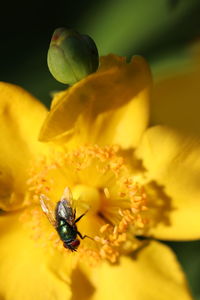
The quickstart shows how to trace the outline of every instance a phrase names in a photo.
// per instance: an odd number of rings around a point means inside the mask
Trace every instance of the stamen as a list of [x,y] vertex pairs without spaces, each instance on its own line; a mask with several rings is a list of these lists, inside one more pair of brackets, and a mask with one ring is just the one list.
[[111,224],[103,224],[105,225],[101,226],[100,231],[102,234],[107,230],[110,225]]
[[37,208],[37,219],[33,213],[32,218],[33,229],[37,232],[37,226],[40,227],[40,234],[35,235],[42,238],[48,232],[48,237],[46,240],[62,251],[67,251],[59,240],[55,228],[49,226],[48,231],[40,219],[45,217],[39,204],[39,198],[43,195],[51,200],[53,204],[52,207],[63,197],[71,200],[72,204],[76,209],[78,216],[85,212],[85,206],[89,212],[77,223],[78,229],[83,236],[86,234],[94,240],[86,239],[82,240],[76,254],[82,257],[89,255],[98,261],[101,259],[105,259],[113,263],[117,262],[121,254],[130,252],[137,249],[140,246],[138,240],[133,236],[145,231],[148,226],[148,221],[143,213],[147,210],[146,202],[147,202],[145,190],[135,179],[125,165],[125,157],[118,156],[119,146],[101,147],[95,145],[82,147],[72,152],[63,152],[53,153],[52,158],[45,159],[41,158],[39,162],[35,164],[31,172],[30,178],[27,183],[29,187],[30,196],[30,200]]
[[104,193],[107,199],[111,198],[110,197],[110,194],[108,188],[104,188]]

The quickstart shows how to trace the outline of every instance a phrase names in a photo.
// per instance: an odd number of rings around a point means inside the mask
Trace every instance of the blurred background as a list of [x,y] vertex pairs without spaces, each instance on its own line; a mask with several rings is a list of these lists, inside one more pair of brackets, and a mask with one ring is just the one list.
[[[192,60],[192,50],[200,40],[200,0],[99,0],[95,1],[89,0],[58,1],[50,3],[50,1],[12,1],[8,1],[1,5],[1,12],[0,73],[0,80],[10,82],[22,86],[48,106],[51,100],[50,95],[51,91],[65,88],[65,86],[55,81],[48,70],[46,60],[49,43],[54,29],[62,26],[76,29],[81,33],[89,34],[95,41],[101,55],[112,53],[129,57],[135,54],[143,55],[149,61],[155,81],[178,72],[184,72]],[[200,241],[193,242],[173,242],[167,243],[176,253],[187,275],[195,299],[200,300]]]

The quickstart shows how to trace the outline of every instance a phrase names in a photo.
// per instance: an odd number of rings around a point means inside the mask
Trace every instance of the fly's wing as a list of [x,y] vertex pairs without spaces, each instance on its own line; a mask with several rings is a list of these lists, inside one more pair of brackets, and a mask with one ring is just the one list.
[[82,205],[84,202],[78,200],[77,202],[73,197],[71,191],[67,186],[64,191],[60,201],[57,204],[55,212],[56,212],[56,220],[58,224],[61,218],[66,220],[67,223],[72,226],[75,224],[76,218],[76,207],[78,210],[78,215],[82,215],[86,213],[89,209],[89,206],[87,205]]
[[67,186],[64,191],[60,201],[57,203],[56,212],[56,217],[58,222],[60,218],[66,219],[65,220],[71,225],[75,224],[74,223],[75,217],[75,210],[73,210],[72,205],[72,195],[70,190]]
[[51,224],[55,227],[56,227],[57,222],[55,216],[55,208],[54,208],[52,203],[48,197],[43,194],[41,194],[40,197],[40,201],[41,207],[43,211],[46,215]]

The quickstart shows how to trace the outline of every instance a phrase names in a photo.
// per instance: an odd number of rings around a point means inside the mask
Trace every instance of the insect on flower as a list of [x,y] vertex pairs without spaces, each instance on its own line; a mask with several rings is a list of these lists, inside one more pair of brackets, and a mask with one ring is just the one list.
[[72,209],[72,197],[70,189],[66,187],[60,201],[56,205],[55,210],[52,206],[50,199],[43,194],[40,195],[40,201],[42,209],[48,218],[50,222],[55,228],[60,238],[63,242],[64,247],[72,251],[76,251],[76,248],[80,245],[80,240],[76,237],[79,236],[82,240],[86,237],[91,238],[86,235],[82,236],[82,235],[77,229],[76,223],[86,214],[86,212],[81,215],[76,219],[76,209]]

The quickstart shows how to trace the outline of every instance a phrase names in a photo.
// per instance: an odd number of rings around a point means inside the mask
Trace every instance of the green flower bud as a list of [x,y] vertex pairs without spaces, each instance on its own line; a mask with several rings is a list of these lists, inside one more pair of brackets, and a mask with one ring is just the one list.
[[98,68],[99,62],[98,50],[94,42],[90,37],[86,35],[82,35],[77,32],[73,30],[68,30],[64,28],[59,28],[54,31],[48,52],[47,60],[49,69],[51,73],[59,82],[71,85],[77,82],[85,77],[91,73],[95,72]]

